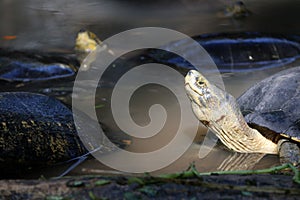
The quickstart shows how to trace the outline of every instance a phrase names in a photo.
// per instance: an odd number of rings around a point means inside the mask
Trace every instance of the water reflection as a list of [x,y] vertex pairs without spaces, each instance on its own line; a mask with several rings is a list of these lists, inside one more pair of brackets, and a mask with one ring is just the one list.
[[[82,28],[90,29],[103,39],[125,30],[138,27],[153,26],[171,28],[191,36],[207,33],[242,31],[276,32],[281,33],[290,33],[295,34],[300,33],[299,18],[300,2],[277,0],[272,1],[246,0],[244,2],[253,15],[241,20],[230,18],[219,18],[217,13],[223,10],[232,1],[222,0],[214,1],[202,0],[154,1],[150,2],[142,1],[104,1],[89,0],[85,1],[75,0],[68,1],[62,0],[48,1],[44,0],[40,1],[30,0],[26,1],[18,0],[13,1],[3,0],[0,4],[0,31],[1,41],[0,46],[5,48],[26,49],[34,49],[48,51],[72,52],[76,32]],[[200,171],[207,171],[216,170],[230,154],[222,148],[216,147],[209,156],[201,160],[198,157],[199,146],[195,143],[184,155],[172,165],[158,172],[169,172],[185,170],[191,161],[196,161],[196,165]],[[299,61],[286,66],[261,71],[224,74],[223,78],[227,90],[237,97],[251,85],[267,76],[285,68],[297,65]],[[56,96],[69,105],[71,101],[70,93],[73,82],[56,81],[54,87],[52,82],[44,82],[40,84],[32,83],[14,86],[3,84],[1,91],[23,90],[43,93]],[[90,160],[76,170],[74,174],[89,172],[97,168],[107,169],[96,161]],[[157,141],[146,143],[133,142],[139,145],[129,147],[133,152],[143,148],[154,149],[161,145]],[[133,113],[137,119],[143,121],[140,112],[146,101],[146,97],[138,97]],[[261,160],[259,167],[266,167],[277,163],[277,158],[273,156],[268,156]],[[199,127],[199,133],[196,142],[201,142],[206,132],[203,127]],[[2,39],[6,35],[13,35],[17,38],[13,40]],[[101,96],[99,103],[105,104],[109,99]],[[106,124],[110,121],[109,117],[103,117],[102,121]],[[119,131],[112,126],[110,132]],[[103,90],[104,95],[110,92]],[[103,109],[98,111],[102,113]]]
[[24,1],[19,0],[11,1],[4,0],[0,2],[0,35],[14,35],[18,37],[13,41],[2,41],[0,46],[22,48],[48,49],[72,49],[75,33],[82,28],[87,28],[97,33],[99,37],[104,39],[112,35],[128,29],[147,26],[154,26],[170,28],[184,33],[191,36],[206,33],[221,32],[244,31],[274,32],[287,33],[299,33],[298,18],[299,14],[300,2],[290,0],[286,1],[278,0],[272,1],[246,0],[244,2],[253,15],[241,20],[237,20],[230,18],[219,18],[217,13],[225,8],[233,2],[225,0],[214,1],[202,0],[152,1],[154,2],[124,1],[87,0],[83,2],[79,0],[64,1],[66,0],[45,1],[47,0],[37,1],[32,0]]

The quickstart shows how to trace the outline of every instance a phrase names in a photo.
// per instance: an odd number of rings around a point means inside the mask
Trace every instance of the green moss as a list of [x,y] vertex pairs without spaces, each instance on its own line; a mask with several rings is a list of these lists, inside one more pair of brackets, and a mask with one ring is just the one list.
[[48,196],[44,199],[49,200],[65,200],[65,198],[61,196]]
[[102,179],[98,180],[95,182],[96,187],[97,186],[100,186],[105,185],[111,183],[111,181]]
[[139,191],[150,197],[154,197],[157,193],[157,191],[154,187],[150,186],[145,186],[141,188],[140,187]]

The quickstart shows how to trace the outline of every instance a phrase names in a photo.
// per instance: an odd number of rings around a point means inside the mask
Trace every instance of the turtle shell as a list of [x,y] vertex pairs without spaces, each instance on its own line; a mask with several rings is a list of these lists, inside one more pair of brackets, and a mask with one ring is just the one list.
[[79,62],[74,55],[70,54],[56,53],[50,53],[36,52],[30,51],[26,52],[9,50],[5,50],[0,48],[0,80],[13,81],[23,82],[32,81],[42,81],[62,78],[71,77],[75,75],[79,67]]
[[51,164],[63,161],[80,156],[87,152],[87,151],[81,142],[74,124],[72,112],[64,105],[55,99],[44,95],[24,92],[5,92],[0,94],[0,161],[4,163],[11,162],[16,162],[19,164],[36,164],[40,163],[47,164]]
[[[93,122],[89,116],[79,111],[76,112],[76,127],[73,118],[73,114],[70,109],[55,98],[39,94],[26,92],[4,92],[0,94],[0,178],[17,177],[33,169],[38,169],[67,161],[73,158],[79,157],[89,152],[82,143],[82,138],[89,146],[89,150],[98,148],[97,153],[104,154],[110,153],[118,150],[118,147],[124,148],[126,145],[124,142],[128,141],[128,137],[119,135],[111,137],[108,134],[107,138],[97,134],[97,130],[94,125],[97,121]],[[83,129],[84,133],[79,136],[76,128]],[[105,130],[105,126],[101,125],[101,128]],[[88,121],[91,123],[86,123]]]
[[237,100],[245,119],[250,126],[256,128],[264,135],[273,140],[277,140],[274,138],[281,135],[292,139],[299,142],[300,140],[300,67],[294,67],[275,74],[254,85],[243,94]]
[[[223,73],[241,72],[250,71],[261,70],[274,67],[280,67],[290,63],[299,58],[300,48],[299,42],[295,36],[287,35],[265,34],[254,32],[245,32],[243,33],[226,33],[206,34],[193,37],[193,40],[197,41],[207,52],[215,62],[220,72]],[[198,51],[195,51],[195,47],[191,44],[190,40],[180,40],[172,42],[160,48],[167,50],[165,51],[154,49],[149,53],[149,56],[156,61],[170,65],[174,65],[183,69],[190,70],[196,68],[184,58],[169,52],[180,49],[183,53],[184,51],[185,58],[197,58],[196,62],[203,63],[202,57],[198,55]]]

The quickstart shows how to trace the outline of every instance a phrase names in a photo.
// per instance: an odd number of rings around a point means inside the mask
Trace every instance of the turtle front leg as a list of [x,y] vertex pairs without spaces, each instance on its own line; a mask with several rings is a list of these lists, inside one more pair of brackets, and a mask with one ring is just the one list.
[[300,149],[296,143],[293,143],[286,139],[280,139],[278,143],[278,153],[280,158],[280,162],[283,164],[285,163],[289,163],[297,167],[300,167]]

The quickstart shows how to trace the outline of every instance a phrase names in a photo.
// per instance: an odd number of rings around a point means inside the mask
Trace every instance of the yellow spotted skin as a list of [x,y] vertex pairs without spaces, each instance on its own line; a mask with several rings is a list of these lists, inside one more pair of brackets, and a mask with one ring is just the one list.
[[59,101],[47,96],[37,94],[22,92],[7,92],[3,93],[0,93],[0,166],[1,168],[9,163],[15,163],[15,167],[21,164],[28,165],[48,165],[64,161],[83,155],[87,152],[78,135],[74,124],[72,112]]
[[193,110],[196,116],[201,122],[215,133],[222,142],[224,144],[231,150],[242,153],[259,153],[278,154],[277,144],[266,138],[257,131],[257,130],[250,128],[244,119],[242,114],[233,96],[232,96],[209,82],[202,74],[195,70],[190,70],[185,78],[185,89],[191,101]]
[[93,33],[89,31],[85,30],[82,30],[78,32],[76,39],[75,50],[81,52],[87,52],[85,53],[91,52],[95,50],[97,46],[98,45],[102,44],[102,43],[98,37]]
[[[90,64],[94,62],[97,54],[93,54],[100,45],[102,49],[103,48],[106,49],[106,45],[103,45],[102,41],[93,33],[89,31],[85,30],[80,30],[77,35],[76,40],[75,47],[76,55],[78,60],[81,64],[81,70],[84,71],[88,70],[90,68]],[[87,59],[87,56],[90,55],[89,59]]]
[[85,71],[89,69],[91,65],[96,59],[97,57],[97,53],[100,51],[105,51],[110,54],[114,56],[116,54],[112,50],[108,48],[108,46],[101,41],[95,34],[89,31],[85,30],[80,30],[77,35],[76,40],[75,49],[78,61],[81,63],[80,68],[81,71]]
[[50,122],[36,121],[33,125],[30,121],[22,121],[21,123],[14,121],[4,123],[7,125],[0,124],[0,130],[1,134],[0,139],[0,148],[2,152],[2,159],[13,158],[18,154],[18,162],[24,162],[30,161],[43,162],[46,164],[51,164],[70,159],[70,158],[82,155],[86,152],[85,148],[81,145],[80,138],[76,134],[74,125],[66,124],[62,125],[56,122]]
[[250,88],[240,97],[237,102],[233,96],[211,83],[199,72],[195,70],[189,71],[185,78],[185,87],[188,97],[190,98],[193,110],[196,116],[201,122],[215,133],[225,146],[234,151],[242,153],[250,153],[279,154],[281,163],[290,163],[296,166],[300,166],[300,150],[299,146],[300,132],[299,113],[300,109],[298,103],[300,99],[299,85],[300,67],[296,67],[279,72],[265,79]]
[[[102,147],[96,152],[103,154],[118,150],[117,146],[125,146],[121,142],[121,138],[114,138],[111,140],[100,136],[96,139],[89,134],[94,133],[98,131],[93,122],[85,123],[92,120],[84,113],[76,112],[77,119],[76,122],[76,127],[73,118],[73,114],[69,108],[54,98],[39,94],[24,92],[4,92],[0,94],[0,172],[0,178],[13,176],[21,170],[28,171],[27,169],[39,169],[42,167],[56,166],[56,165],[72,159],[79,158],[88,152],[81,140],[83,136],[86,145],[89,145],[89,150],[93,150],[97,148]],[[85,130],[83,134],[81,131],[81,138],[79,136],[76,128]],[[114,145],[109,141],[115,141]]]

